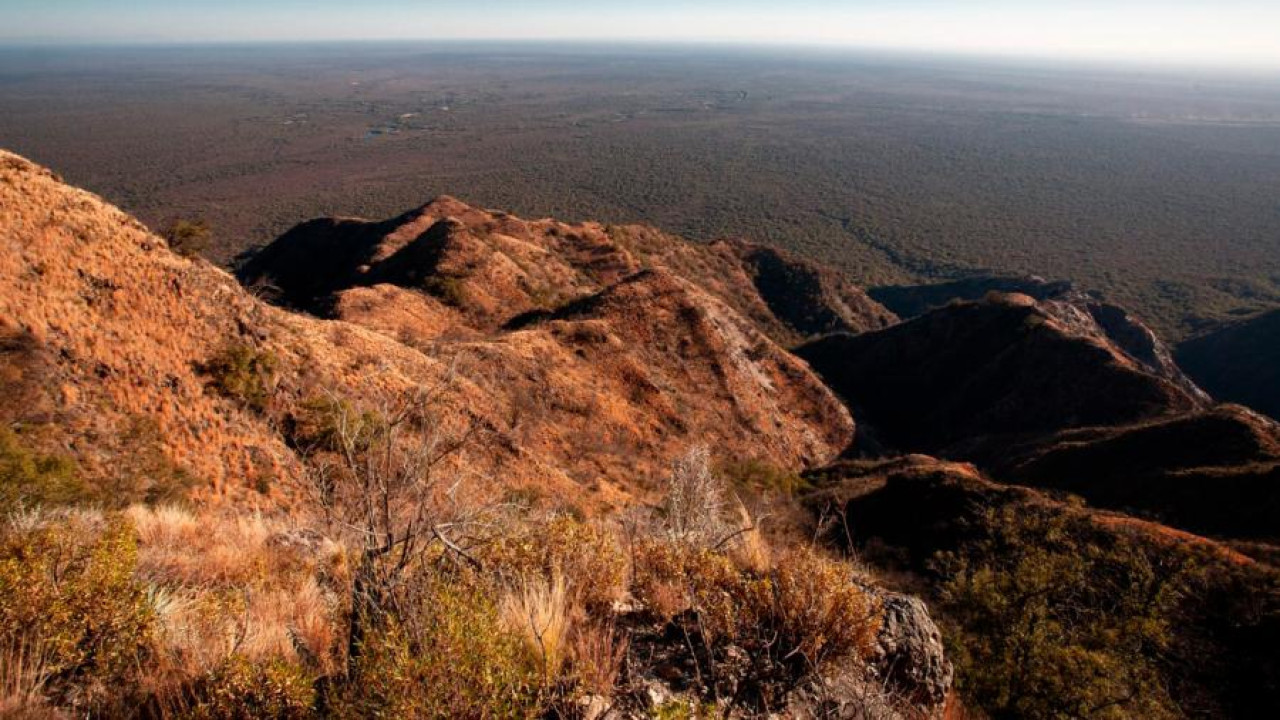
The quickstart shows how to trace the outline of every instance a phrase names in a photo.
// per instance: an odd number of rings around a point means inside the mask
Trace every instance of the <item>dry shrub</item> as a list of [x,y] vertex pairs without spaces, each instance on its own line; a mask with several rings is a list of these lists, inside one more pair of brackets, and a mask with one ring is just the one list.
[[813,670],[821,669],[831,662],[849,657],[866,658],[872,653],[880,625],[878,602],[851,580],[851,569],[846,565],[807,548],[794,551],[783,558],[768,577],[771,585],[752,608],[754,615],[777,632],[781,658],[802,657]]
[[485,564],[497,574],[518,581],[522,578],[538,575],[546,577],[558,572],[563,578],[575,603],[596,614],[607,613],[624,592],[627,561],[617,536],[599,525],[580,521],[565,515],[557,515],[545,520],[527,520],[520,530],[497,538],[483,553]]
[[[870,656],[879,627],[879,608],[875,600],[852,581],[852,568],[809,549],[791,551],[762,573],[742,566],[723,553],[652,539],[637,545],[634,592],[658,617],[684,624],[686,632],[697,635],[709,656],[718,658],[730,645],[740,648],[749,660],[745,681],[756,701],[765,707],[804,681],[840,662],[861,662]],[[673,612],[667,596],[678,581],[687,613]]]
[[510,630],[522,639],[524,648],[534,665],[540,669],[544,687],[559,674],[566,656],[568,639],[572,620],[565,580],[559,572],[553,572],[549,578],[537,577],[523,579],[516,588],[507,592],[501,600],[500,611]]
[[669,475],[661,508],[662,526],[671,541],[703,547],[716,544],[734,532],[724,518],[731,505],[728,490],[723,480],[711,470],[709,449],[704,446],[695,446],[675,462]]

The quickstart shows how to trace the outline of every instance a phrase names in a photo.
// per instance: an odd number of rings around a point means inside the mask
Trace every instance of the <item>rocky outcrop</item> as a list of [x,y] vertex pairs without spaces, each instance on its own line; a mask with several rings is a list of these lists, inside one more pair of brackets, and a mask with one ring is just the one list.
[[928,709],[935,714],[940,714],[952,686],[955,671],[946,656],[941,633],[922,600],[913,596],[890,593],[882,597],[883,624],[877,638],[876,655],[871,664],[878,674],[897,695],[914,706]]
[[1220,401],[1241,403],[1280,420],[1280,310],[1273,310],[1244,321],[1221,327],[1178,344],[1176,360],[1196,382]]

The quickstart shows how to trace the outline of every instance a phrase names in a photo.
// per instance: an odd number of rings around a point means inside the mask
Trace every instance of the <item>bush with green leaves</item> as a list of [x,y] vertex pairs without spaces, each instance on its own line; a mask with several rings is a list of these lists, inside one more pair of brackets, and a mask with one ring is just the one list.
[[0,426],[0,511],[8,512],[20,507],[67,504],[83,498],[87,491],[78,476],[74,462],[62,457],[37,453],[24,444],[22,436],[6,427]]
[[260,350],[247,343],[233,343],[228,345],[199,367],[200,371],[209,378],[211,388],[219,394],[237,401],[246,407],[260,413],[267,411],[275,389],[278,361],[272,353]]
[[419,576],[396,604],[400,610],[366,633],[349,681],[334,688],[328,703],[334,718],[392,717],[433,718],[529,718],[541,715],[544,697],[538,669],[528,662],[519,637],[502,621],[494,589],[478,578],[446,578],[430,573]]
[[154,647],[155,617],[144,586],[134,577],[138,547],[133,527],[118,516],[98,517],[91,514],[69,513],[57,515],[22,515],[8,521],[0,531],[0,638],[8,644],[37,649],[42,658],[47,693],[90,709],[107,697],[119,698],[123,687],[134,686]]
[[1161,656],[1171,645],[1180,601],[1194,583],[1199,570],[1193,553],[1171,553],[1120,532],[1102,533],[1088,518],[1023,506],[988,511],[979,523],[980,536],[955,552],[940,554],[934,563],[945,579],[941,592],[942,606],[951,626],[949,652],[958,669],[958,687],[968,700],[994,718],[1160,718],[1180,715],[1162,677]]
[[316,695],[312,679],[302,667],[278,658],[255,662],[240,656],[233,656],[199,682],[195,691],[196,699],[182,716],[194,720],[301,720],[318,716],[315,703]]

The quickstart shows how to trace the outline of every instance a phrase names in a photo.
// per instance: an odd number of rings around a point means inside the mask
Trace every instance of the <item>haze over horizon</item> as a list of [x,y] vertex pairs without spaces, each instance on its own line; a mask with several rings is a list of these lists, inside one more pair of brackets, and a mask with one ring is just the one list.
[[1202,2],[1135,0],[1065,2],[1045,0],[901,0],[798,0],[784,7],[759,0],[681,2],[658,0],[637,8],[610,0],[587,6],[562,0],[478,0],[465,4],[419,0],[309,0],[0,0],[7,21],[0,35],[3,43],[179,43],[241,41],[417,40],[608,40],[801,44],[856,48],[1265,68],[1280,68],[1280,45],[1274,33],[1280,25],[1280,6],[1260,0],[1225,0],[1207,8]]

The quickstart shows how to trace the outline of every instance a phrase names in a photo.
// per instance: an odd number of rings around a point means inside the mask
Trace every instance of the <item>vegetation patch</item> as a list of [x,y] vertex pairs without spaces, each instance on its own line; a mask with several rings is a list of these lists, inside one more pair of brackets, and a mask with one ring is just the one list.
[[209,387],[220,395],[235,400],[247,408],[259,413],[266,412],[273,397],[277,380],[278,361],[272,353],[260,350],[246,343],[231,343],[199,367],[200,371],[209,378]]

